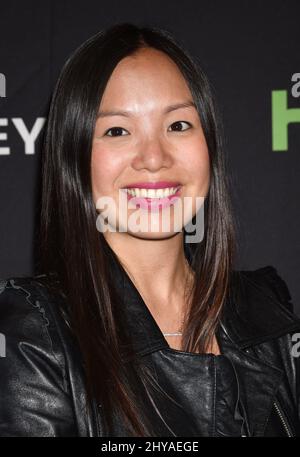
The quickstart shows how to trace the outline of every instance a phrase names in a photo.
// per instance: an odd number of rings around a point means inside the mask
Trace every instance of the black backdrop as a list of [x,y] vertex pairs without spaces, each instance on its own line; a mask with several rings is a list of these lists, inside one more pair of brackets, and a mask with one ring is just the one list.
[[[100,29],[122,21],[166,28],[196,56],[209,78],[216,94],[224,121],[229,168],[232,175],[232,189],[234,205],[240,225],[239,238],[240,249],[237,268],[252,269],[272,264],[288,284],[296,310],[300,315],[300,213],[299,209],[300,171],[300,86],[297,82],[300,78],[300,0],[265,1],[167,0],[54,1],[12,0],[0,4],[0,151],[0,278],[33,273],[35,258],[35,238],[38,220],[40,149],[42,134],[51,92],[65,59],[78,45]],[[294,121],[287,126],[287,117]],[[274,98],[272,115],[272,92]]]

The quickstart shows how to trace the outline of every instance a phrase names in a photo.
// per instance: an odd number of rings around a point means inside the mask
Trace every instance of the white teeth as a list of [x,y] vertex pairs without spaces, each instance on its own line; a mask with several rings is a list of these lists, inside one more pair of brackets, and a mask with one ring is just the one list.
[[155,198],[156,196],[156,190],[154,189],[148,189],[147,192],[147,197],[151,198]]
[[163,198],[164,194],[164,190],[162,189],[157,189],[156,192],[157,197],[162,198]]
[[155,198],[165,198],[169,196],[173,195],[178,191],[179,187],[170,187],[172,188],[154,189],[147,189],[133,188],[125,189],[130,195],[134,197]]

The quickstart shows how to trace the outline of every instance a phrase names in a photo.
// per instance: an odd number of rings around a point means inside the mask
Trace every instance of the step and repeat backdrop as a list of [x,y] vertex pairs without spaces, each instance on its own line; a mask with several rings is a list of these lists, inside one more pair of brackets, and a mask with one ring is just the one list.
[[210,79],[222,115],[225,133],[225,149],[230,176],[232,197],[239,230],[238,237],[239,253],[236,267],[240,269],[253,269],[272,264],[286,282],[291,293],[296,312],[300,315],[300,47],[300,0],[287,0],[267,2],[257,1],[188,0],[184,2],[168,0],[119,0],[75,1],[67,0],[22,1],[11,0],[0,5],[0,277],[34,274],[38,252],[36,242],[39,222],[41,149],[43,133],[51,94],[63,63],[72,52],[86,39],[100,30],[119,22],[130,22],[140,25],[160,27],[169,31],[194,55]]

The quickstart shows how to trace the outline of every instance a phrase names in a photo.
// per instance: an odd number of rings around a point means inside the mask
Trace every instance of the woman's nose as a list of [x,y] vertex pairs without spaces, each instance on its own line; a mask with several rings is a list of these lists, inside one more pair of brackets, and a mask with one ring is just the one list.
[[142,169],[146,169],[152,172],[164,167],[168,168],[172,165],[173,161],[172,151],[164,145],[161,141],[157,140],[150,140],[139,145],[139,150],[135,155],[133,159],[132,164],[133,168],[138,170]]

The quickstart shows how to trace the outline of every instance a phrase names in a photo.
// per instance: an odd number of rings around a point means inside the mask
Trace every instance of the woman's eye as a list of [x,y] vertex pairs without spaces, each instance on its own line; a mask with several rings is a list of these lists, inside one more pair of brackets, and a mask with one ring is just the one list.
[[[113,127],[106,131],[104,135],[109,136],[125,136],[123,135],[121,134],[123,133],[119,133],[123,130],[123,131],[127,131],[126,130],[120,127]],[[109,134],[109,132],[114,132],[114,134]]]
[[[188,130],[191,126],[192,125],[188,122],[184,121],[176,121],[175,123],[171,124],[171,128],[173,126],[175,126],[175,131],[183,131]],[[188,125],[188,128],[182,128],[182,124],[184,124]]]
[[[177,131],[179,132],[187,130],[192,126],[189,122],[185,121],[177,121],[172,124],[171,125],[173,131]],[[106,131],[104,135],[107,136],[115,137],[118,136],[124,136],[124,134],[122,134],[122,131],[127,132],[124,128],[120,127],[113,127]],[[188,128],[184,128],[184,123],[187,127]],[[128,133],[125,134],[125,135],[126,136]]]

